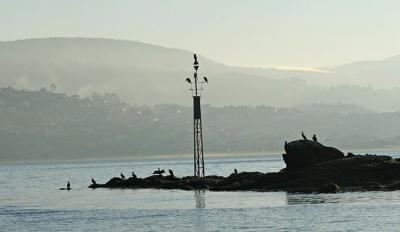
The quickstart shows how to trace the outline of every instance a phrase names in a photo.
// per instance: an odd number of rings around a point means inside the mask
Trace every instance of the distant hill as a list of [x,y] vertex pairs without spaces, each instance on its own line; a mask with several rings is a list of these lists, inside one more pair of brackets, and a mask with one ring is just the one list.
[[337,83],[345,83],[355,85],[362,85],[366,86],[369,85],[381,88],[387,88],[400,87],[400,55],[385,59],[373,61],[368,61],[358,62],[347,64],[332,68],[331,70],[332,79],[336,79]]
[[[44,39],[33,39],[4,42],[0,42],[0,86],[11,86],[36,90],[54,83],[59,91],[87,96],[95,92],[108,92],[117,93],[123,100],[133,104],[145,105],[164,104],[176,104],[191,105],[191,100],[188,85],[184,82],[185,78],[192,76],[193,51],[168,48],[131,41],[84,38],[46,38]],[[379,84],[400,86],[395,76],[399,73],[398,57],[381,61],[351,64],[330,69],[328,73],[290,70],[269,69],[234,67],[213,61],[199,54],[200,67],[199,72],[200,77],[207,75],[210,82],[206,89],[203,102],[219,106],[230,105],[269,105],[277,107],[287,107],[300,104],[329,104],[343,103],[356,104],[368,108],[385,111],[400,110],[400,89],[381,90],[366,86],[369,81]]]
[[[149,156],[154,155],[192,153],[192,108],[178,105],[157,105],[153,107],[137,106],[125,103],[115,94],[94,94],[88,99],[76,95],[72,96],[47,90],[33,91],[18,90],[11,88],[0,88],[0,162],[13,161],[89,159]],[[346,104],[318,104],[297,106],[296,108],[277,108],[266,106],[235,106],[215,107],[208,105],[203,106],[203,118],[205,150],[206,154],[237,152],[245,154],[253,152],[282,151],[284,141],[298,139],[302,130],[310,137],[315,133],[322,143],[344,149],[353,149],[384,148],[396,146],[400,143],[400,113],[379,113],[367,110],[357,106]]]

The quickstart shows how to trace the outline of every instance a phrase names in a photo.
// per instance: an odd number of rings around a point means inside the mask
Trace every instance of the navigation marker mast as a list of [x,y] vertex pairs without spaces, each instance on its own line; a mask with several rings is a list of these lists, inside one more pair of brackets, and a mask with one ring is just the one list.
[[194,177],[205,178],[205,173],[203,149],[202,123],[201,116],[201,106],[200,102],[201,92],[203,89],[202,84],[207,83],[208,85],[208,80],[205,76],[203,81],[199,81],[197,73],[199,67],[199,63],[198,63],[196,54],[194,54],[194,61],[193,66],[195,70],[193,78],[194,80],[194,84],[189,77],[186,80],[191,86],[190,90],[192,91],[193,103],[193,122],[194,144]]

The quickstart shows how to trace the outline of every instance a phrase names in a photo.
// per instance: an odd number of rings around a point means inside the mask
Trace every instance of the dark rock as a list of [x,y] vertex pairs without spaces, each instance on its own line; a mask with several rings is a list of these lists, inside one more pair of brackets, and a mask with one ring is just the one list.
[[311,166],[326,161],[344,158],[344,153],[335,148],[331,147],[327,147],[318,142],[313,141],[309,140],[298,140],[290,142],[286,146],[286,154],[283,154],[283,158],[286,164],[287,170],[293,170]]
[[340,187],[337,184],[331,183],[323,185],[321,188],[319,188],[318,192],[321,193],[337,193],[341,191]]
[[377,182],[366,182],[362,187],[362,189],[369,190],[380,190],[384,189],[384,186]]
[[104,185],[106,185],[112,187],[123,187],[124,185],[125,180],[119,177],[115,177],[111,179]]
[[391,183],[384,187],[386,188],[383,189],[388,190],[400,190],[400,181],[396,181],[396,182]]
[[326,193],[334,193],[344,190],[396,190],[400,189],[400,162],[389,156],[365,155],[356,155],[352,154],[345,157],[343,153],[334,148],[326,147],[317,142],[306,140],[300,140],[286,144],[287,153],[284,157],[287,167],[278,172],[269,173],[249,172],[234,173],[227,177],[217,176],[209,176],[202,178],[190,176],[180,178],[173,176],[152,175],[145,178],[133,178],[123,179],[118,177],[114,177],[104,184],[93,183],[89,188],[144,188],[177,189],[187,190],[208,189],[212,191],[242,191],[246,190],[259,191],[315,192]]
[[312,166],[300,169],[270,173],[250,172],[244,172],[231,175],[227,177],[217,176],[208,176],[204,178],[200,178],[189,176],[181,178],[175,177],[154,175],[144,178],[133,178],[123,179],[116,176],[104,184],[93,184],[88,187],[93,188],[98,188],[102,187],[111,188],[151,188],[191,190],[198,189],[208,189],[212,191],[232,191],[243,190],[266,191],[314,192],[319,191],[323,192],[332,190],[325,190],[320,188],[327,183],[334,183],[344,189],[369,190],[389,190],[400,189],[400,163],[394,161],[393,157],[387,156],[365,155],[354,155],[353,157],[349,157],[318,163]]
[[354,154],[350,152],[349,151],[346,157],[346,158],[353,157],[354,157]]

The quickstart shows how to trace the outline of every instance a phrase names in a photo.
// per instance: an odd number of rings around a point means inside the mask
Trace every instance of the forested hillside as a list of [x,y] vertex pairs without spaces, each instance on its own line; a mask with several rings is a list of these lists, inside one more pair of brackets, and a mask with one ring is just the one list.
[[[44,89],[37,91],[17,90],[10,87],[0,89],[0,160],[30,160],[133,157],[165,154],[192,153],[192,108],[176,105],[159,105],[152,107],[132,105],[122,102],[116,94],[94,94],[90,97],[84,98],[77,95],[70,96]],[[342,148],[380,148],[397,145],[400,140],[400,113],[378,113],[355,106],[342,104],[332,105],[300,105],[293,108],[277,108],[265,106],[238,106],[216,107],[204,105],[203,110],[205,153],[240,152],[244,153],[274,151],[281,151],[284,140],[298,139],[302,130],[311,137],[314,132],[322,142]]]

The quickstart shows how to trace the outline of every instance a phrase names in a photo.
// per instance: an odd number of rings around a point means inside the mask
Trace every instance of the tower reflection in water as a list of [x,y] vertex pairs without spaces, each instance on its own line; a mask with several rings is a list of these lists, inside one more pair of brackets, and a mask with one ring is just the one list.
[[205,208],[206,206],[205,196],[206,194],[205,190],[195,190],[194,193],[195,203],[195,207],[198,208]]

